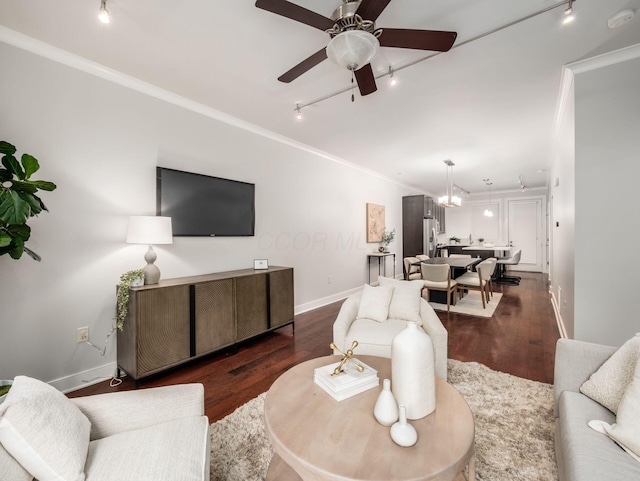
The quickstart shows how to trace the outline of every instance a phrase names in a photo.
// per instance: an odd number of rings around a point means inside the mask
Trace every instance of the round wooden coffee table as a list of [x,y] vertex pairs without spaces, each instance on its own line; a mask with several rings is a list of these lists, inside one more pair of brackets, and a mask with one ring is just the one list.
[[[389,435],[390,428],[380,425],[373,416],[373,411],[381,386],[339,402],[335,400],[313,382],[313,373],[315,368],[337,362],[340,358],[334,355],[308,361],[293,367],[276,380],[267,393],[264,406],[266,432],[275,451],[266,480],[288,481],[365,480],[369,481],[408,480],[463,480],[462,470],[469,465],[469,480],[475,479],[474,432],[475,428],[472,413],[463,398],[455,389],[440,378],[436,380],[436,410],[424,419],[409,421],[418,431],[418,441],[413,447],[405,448],[396,445]],[[376,370],[380,379],[391,378],[391,364],[389,359],[367,356],[355,356]]]

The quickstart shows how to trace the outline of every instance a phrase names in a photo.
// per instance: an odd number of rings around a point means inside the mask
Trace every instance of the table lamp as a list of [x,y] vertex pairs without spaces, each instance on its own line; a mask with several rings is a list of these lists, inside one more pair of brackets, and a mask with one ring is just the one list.
[[131,216],[129,220],[127,236],[127,243],[144,244],[148,244],[149,248],[145,254],[144,258],[147,263],[143,270],[144,272],[144,285],[157,284],[160,279],[160,270],[154,263],[157,257],[152,244],[172,244],[172,226],[170,217],[152,216]]

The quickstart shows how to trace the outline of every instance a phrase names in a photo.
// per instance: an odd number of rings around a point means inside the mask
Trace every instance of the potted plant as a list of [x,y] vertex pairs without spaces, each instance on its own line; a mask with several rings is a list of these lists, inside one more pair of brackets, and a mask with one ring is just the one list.
[[121,275],[117,291],[116,315],[114,319],[116,320],[116,326],[119,330],[123,330],[124,322],[128,312],[128,306],[130,295],[130,291],[131,287],[138,287],[144,285],[144,274],[143,269],[135,269],[127,272]]
[[31,176],[39,169],[39,164],[36,158],[28,154],[22,154],[19,161],[15,158],[16,149],[13,145],[5,141],[0,141],[0,154],[2,154],[2,167],[0,167],[0,255],[8,254],[14,259],[19,259],[25,252],[35,260],[40,261],[41,257],[24,245],[29,238],[32,230],[26,223],[28,218],[48,210],[42,201],[36,194],[38,190],[51,191],[57,189],[54,183],[46,181],[32,180]]
[[14,381],[10,380],[0,380],[0,404],[4,401],[9,390]]
[[379,248],[380,253],[381,252],[389,252],[388,247],[389,244],[394,240],[396,232],[395,228],[391,231],[389,231],[385,228],[383,231],[381,238],[384,245]]
[[456,244],[460,242],[460,238],[458,238],[454,236],[449,238],[449,241],[452,242],[456,243]]

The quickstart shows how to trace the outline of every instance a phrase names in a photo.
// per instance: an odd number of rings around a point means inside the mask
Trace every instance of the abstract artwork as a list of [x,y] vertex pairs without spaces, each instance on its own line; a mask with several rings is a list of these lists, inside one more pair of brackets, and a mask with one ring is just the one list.
[[366,204],[367,226],[367,243],[382,242],[382,236],[385,226],[385,206],[368,203]]

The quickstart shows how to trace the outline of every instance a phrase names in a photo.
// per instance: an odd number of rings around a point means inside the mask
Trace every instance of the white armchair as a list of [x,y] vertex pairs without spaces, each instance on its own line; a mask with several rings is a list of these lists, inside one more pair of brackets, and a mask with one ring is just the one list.
[[[117,392],[70,399],[90,421],[90,440],[84,470],[86,481],[147,481],[170,480],[210,481],[210,428],[208,419],[204,414],[204,387],[200,384],[184,384],[172,386]],[[0,445],[0,480],[30,481],[34,478]],[[55,422],[65,422],[59,419]]]
[[[343,350],[349,349],[354,340],[358,340],[358,346],[355,352],[355,357],[359,354],[391,358],[391,343],[394,337],[406,327],[406,321],[398,319],[389,319],[382,323],[368,319],[356,319],[360,303],[361,293],[357,293],[347,298],[344,302],[333,326],[333,341],[337,347]],[[420,316],[423,330],[431,337],[434,346],[436,375],[445,380],[447,379],[447,350],[448,334],[434,310],[425,300],[420,298]],[[336,350],[335,354],[339,354]]]

